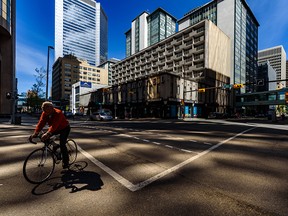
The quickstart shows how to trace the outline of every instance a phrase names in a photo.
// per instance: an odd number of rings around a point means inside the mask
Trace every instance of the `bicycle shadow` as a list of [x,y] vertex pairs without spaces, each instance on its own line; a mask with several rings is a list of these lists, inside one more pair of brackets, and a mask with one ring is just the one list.
[[60,177],[56,177],[52,178],[45,182],[41,184],[40,184],[33,188],[32,193],[35,195],[43,195],[59,189],[61,188],[70,189],[71,189],[70,193],[73,193],[81,191],[86,190],[96,191],[101,189],[101,188],[104,184],[99,174],[91,171],[88,171],[84,170],[87,166],[87,162],[78,162],[74,164],[69,169],[61,172],[62,176]]

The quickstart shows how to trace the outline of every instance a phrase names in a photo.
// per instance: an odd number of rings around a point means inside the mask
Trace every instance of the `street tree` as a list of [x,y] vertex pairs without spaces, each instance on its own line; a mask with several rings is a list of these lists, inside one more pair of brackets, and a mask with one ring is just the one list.
[[40,110],[41,105],[44,100],[44,94],[43,87],[45,86],[44,81],[46,77],[46,72],[44,68],[42,66],[40,69],[36,68],[35,70],[36,74],[34,74],[34,76],[36,79],[36,83],[34,83],[30,91],[30,88],[27,93],[27,104],[29,108],[30,108],[32,112],[36,112]]

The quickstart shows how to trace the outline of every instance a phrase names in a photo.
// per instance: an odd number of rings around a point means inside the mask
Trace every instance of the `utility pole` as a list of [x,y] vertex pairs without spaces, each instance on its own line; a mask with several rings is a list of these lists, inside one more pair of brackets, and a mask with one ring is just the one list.
[[47,102],[48,99],[48,89],[49,75],[49,63],[50,53],[50,49],[54,49],[54,47],[50,46],[48,46],[48,50],[47,63],[47,69],[46,74],[47,72],[46,77],[46,97],[45,98]]

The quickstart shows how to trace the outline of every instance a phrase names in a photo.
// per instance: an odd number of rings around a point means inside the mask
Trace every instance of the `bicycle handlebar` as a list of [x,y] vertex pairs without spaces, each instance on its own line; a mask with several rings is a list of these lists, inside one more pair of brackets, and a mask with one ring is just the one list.
[[33,141],[33,139],[32,135],[28,137],[30,138],[28,139],[30,143],[37,144],[37,142]]

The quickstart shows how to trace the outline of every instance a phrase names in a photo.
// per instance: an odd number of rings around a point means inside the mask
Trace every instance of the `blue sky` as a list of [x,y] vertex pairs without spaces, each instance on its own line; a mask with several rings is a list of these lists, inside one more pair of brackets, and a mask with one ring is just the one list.
[[[16,75],[18,79],[18,93],[26,92],[35,82],[35,69],[43,67],[46,71],[47,63],[48,46],[54,46],[54,0],[19,0],[16,6]],[[184,14],[196,7],[211,1],[209,0],[120,0],[98,0],[101,4],[108,17],[108,57],[122,59],[125,57],[125,32],[131,28],[131,21],[144,11],[152,12],[159,7],[161,7],[179,20]],[[288,30],[287,7],[287,0],[246,0],[254,14],[260,25],[259,30],[258,46],[260,50],[280,45],[283,45],[288,57]],[[53,51],[50,56],[50,73],[49,77],[51,81],[51,68],[54,58]],[[50,82],[49,89],[52,86]]]

